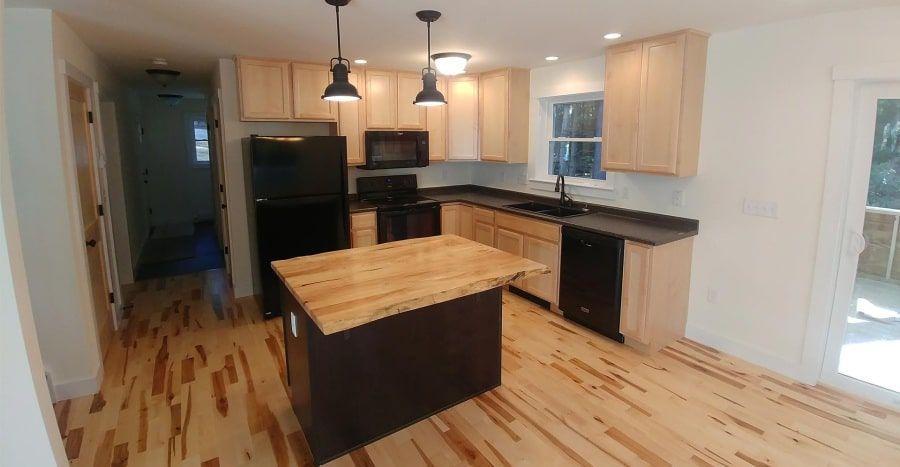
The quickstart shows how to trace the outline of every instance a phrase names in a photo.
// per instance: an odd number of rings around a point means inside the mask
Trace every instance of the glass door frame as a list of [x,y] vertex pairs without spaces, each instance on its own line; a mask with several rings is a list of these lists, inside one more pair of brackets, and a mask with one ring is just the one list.
[[847,328],[847,318],[853,296],[859,257],[866,245],[862,232],[864,223],[872,161],[872,149],[875,127],[877,104],[878,99],[900,99],[900,82],[863,83],[857,89],[852,110],[852,138],[850,147],[846,191],[844,195],[845,207],[838,265],[820,379],[824,383],[878,402],[900,408],[900,394],[873,384],[842,374],[838,370],[841,350]]

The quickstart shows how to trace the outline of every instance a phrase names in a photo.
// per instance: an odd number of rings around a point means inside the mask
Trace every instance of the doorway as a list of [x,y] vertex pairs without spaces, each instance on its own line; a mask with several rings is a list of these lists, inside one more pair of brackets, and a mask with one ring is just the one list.
[[100,193],[95,164],[93,142],[90,125],[92,119],[89,89],[71,78],[68,81],[70,119],[74,150],[74,159],[81,218],[81,225],[84,237],[91,297],[101,354],[105,354],[114,332],[113,316],[105,255],[105,237],[100,205]]
[[853,144],[846,212],[846,236],[839,262],[838,279],[823,371],[823,380],[851,390],[883,400],[898,400],[900,396],[900,83],[879,83],[860,86],[853,112]]

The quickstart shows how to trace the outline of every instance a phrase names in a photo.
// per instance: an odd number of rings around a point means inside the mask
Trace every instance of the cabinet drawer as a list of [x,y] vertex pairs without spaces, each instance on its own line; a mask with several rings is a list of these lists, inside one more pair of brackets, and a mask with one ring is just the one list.
[[477,207],[474,207],[474,218],[475,222],[490,224],[494,224],[494,220],[495,214],[493,210],[486,209]]
[[357,213],[351,215],[351,230],[372,229],[376,229],[376,212],[365,212],[363,213]]
[[559,225],[546,222],[529,219],[504,213],[497,213],[495,218],[497,227],[502,227],[506,229],[526,233],[531,236],[543,239],[553,243],[559,243],[560,229]]

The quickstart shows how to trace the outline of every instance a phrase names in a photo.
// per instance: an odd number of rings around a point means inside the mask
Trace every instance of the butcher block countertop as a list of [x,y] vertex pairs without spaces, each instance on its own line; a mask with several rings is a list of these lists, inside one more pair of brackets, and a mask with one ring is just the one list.
[[549,273],[549,267],[454,235],[440,235],[343,250],[273,262],[271,266],[293,296],[325,335],[347,330],[390,316],[499,287],[518,279]]

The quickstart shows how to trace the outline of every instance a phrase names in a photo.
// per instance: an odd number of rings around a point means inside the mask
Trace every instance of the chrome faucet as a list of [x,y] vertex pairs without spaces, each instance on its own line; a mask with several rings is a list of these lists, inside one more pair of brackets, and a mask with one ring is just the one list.
[[570,196],[566,194],[565,187],[565,179],[562,174],[558,174],[555,185],[554,192],[560,192],[559,205],[565,207],[574,205],[574,200]]

